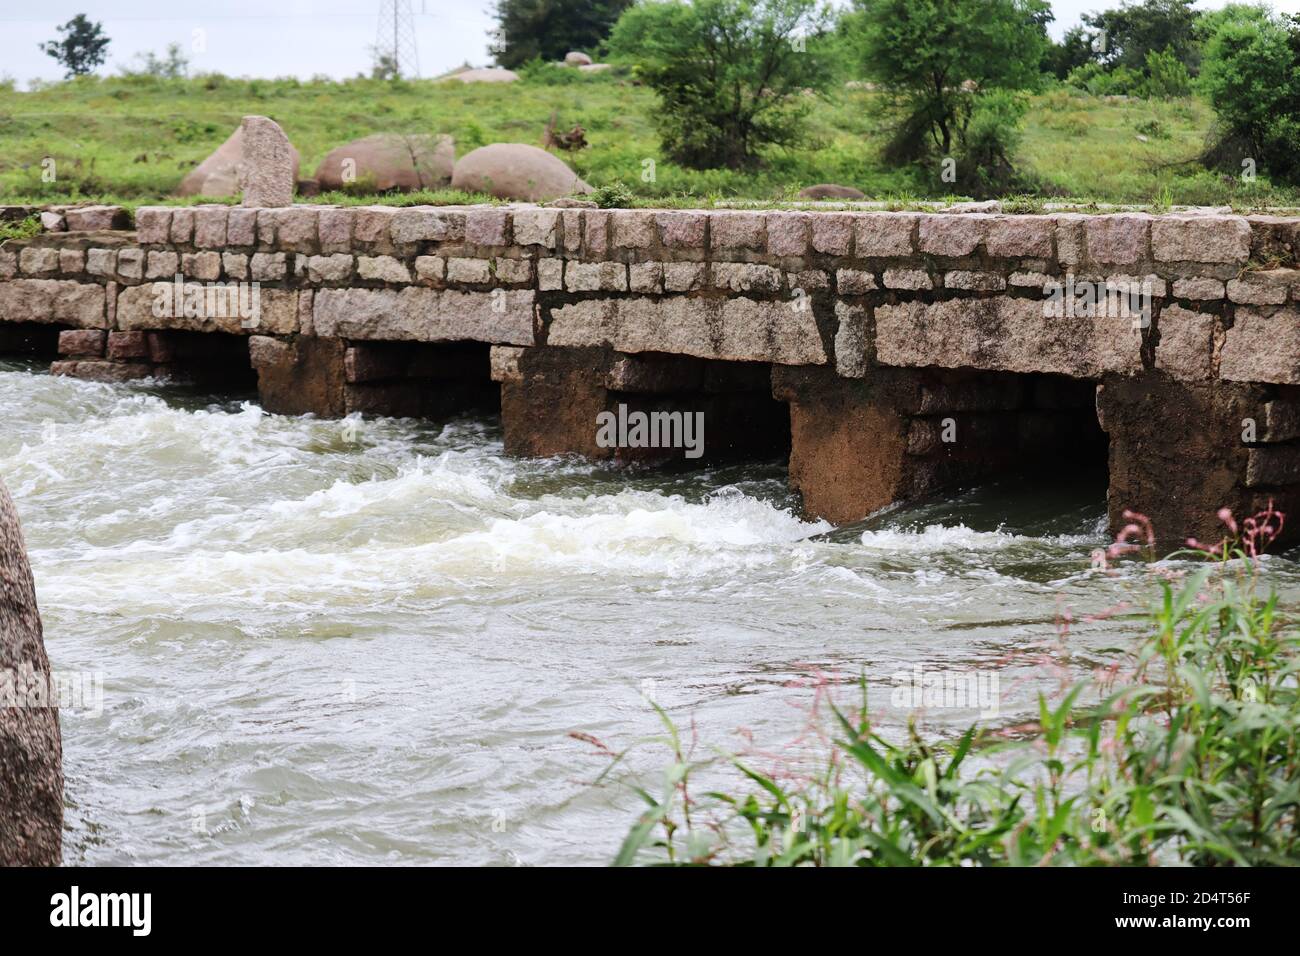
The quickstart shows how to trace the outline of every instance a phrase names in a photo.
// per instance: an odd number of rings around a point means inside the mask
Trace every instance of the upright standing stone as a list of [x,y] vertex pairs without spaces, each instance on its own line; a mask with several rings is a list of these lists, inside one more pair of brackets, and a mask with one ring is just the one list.
[[242,205],[253,207],[281,207],[291,205],[295,188],[294,151],[281,127],[271,119],[261,116],[244,116],[242,123],[242,161],[240,169],[240,182],[243,192]]
[[15,509],[5,487],[0,482],[0,866],[60,864],[63,815],[63,783],[61,741],[56,700],[47,699],[51,688],[49,664],[43,644],[41,622],[35,600],[34,586]]

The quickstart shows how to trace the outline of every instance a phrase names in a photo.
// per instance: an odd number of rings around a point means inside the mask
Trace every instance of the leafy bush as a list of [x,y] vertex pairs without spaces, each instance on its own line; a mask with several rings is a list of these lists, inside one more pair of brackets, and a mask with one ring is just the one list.
[[[1145,636],[1132,651],[1112,650],[1113,663],[1052,701],[1040,694],[1037,721],[1001,732],[973,725],[956,743],[930,743],[912,725],[901,743],[883,738],[872,723],[863,681],[860,706],[852,714],[832,705],[824,737],[832,742],[817,770],[802,763],[791,785],[739,758],[695,758],[661,709],[671,761],[660,792],[638,791],[647,805],[620,847],[616,863],[769,865],[1145,865],[1180,862],[1198,865],[1294,865],[1300,852],[1300,632],[1279,613],[1276,595],[1260,596],[1256,557],[1281,527],[1281,516],[1270,510],[1238,526],[1225,516],[1236,542],[1201,548],[1215,563],[1195,570],[1158,569],[1145,616]],[[733,792],[693,793],[692,779],[729,764],[745,783]],[[1101,558],[1104,563],[1155,539],[1140,515]]]
[[1220,136],[1205,158],[1207,164],[1241,170],[1242,160],[1250,160],[1276,177],[1291,182],[1300,181],[1300,53],[1300,32],[1293,23],[1281,20],[1263,8],[1239,7],[1223,13],[1204,45],[1200,85],[1224,126]]
[[1048,8],[1039,0],[955,0],[917,5],[911,0],[872,0],[844,18],[843,29],[854,42],[864,74],[880,86],[895,123],[893,139],[885,153],[894,162],[920,161],[933,170],[940,161],[957,156],[959,172],[964,160],[989,160],[995,165],[977,174],[973,181],[1004,181],[1013,131],[1011,101],[987,95],[1034,87],[1041,81],[1040,63],[1048,45],[1041,20]]
[[636,62],[636,72],[661,98],[655,120],[664,150],[673,159],[693,169],[755,167],[765,146],[792,146],[800,140],[808,107],[804,91],[824,89],[830,77],[832,56],[821,46],[827,21],[814,0],[650,0],[629,9],[616,24],[609,43],[613,54]]
[[619,181],[595,187],[588,198],[593,201],[601,208],[630,208],[636,205],[636,196],[625,184]]
[[957,155],[957,187],[977,198],[996,196],[1026,185],[1023,175],[1017,173],[1011,159],[1021,139],[1020,123],[1027,107],[1024,99],[1008,91],[995,91],[974,97],[970,117],[962,136]]
[[1187,96],[1191,91],[1191,83],[1187,68],[1176,57],[1170,50],[1148,52],[1146,59],[1146,95],[1150,97],[1169,98]]
[[1122,65],[1109,69],[1096,62],[1090,62],[1072,71],[1066,79],[1067,83],[1096,96],[1110,96],[1114,95],[1143,96],[1146,91],[1146,80],[1142,74]]

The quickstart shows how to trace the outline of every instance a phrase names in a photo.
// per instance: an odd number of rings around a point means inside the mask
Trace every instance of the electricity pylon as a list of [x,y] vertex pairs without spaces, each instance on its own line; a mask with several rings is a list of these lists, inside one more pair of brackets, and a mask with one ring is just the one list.
[[418,49],[410,0],[381,0],[374,53],[376,66],[381,68],[390,64],[394,76],[419,77]]

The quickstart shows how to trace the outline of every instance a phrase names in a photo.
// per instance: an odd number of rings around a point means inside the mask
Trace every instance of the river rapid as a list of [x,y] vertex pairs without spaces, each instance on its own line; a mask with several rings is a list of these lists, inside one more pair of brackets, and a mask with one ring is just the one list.
[[[322,421],[265,414],[251,396],[215,396],[153,383],[110,386],[47,376],[36,365],[0,361],[0,470],[23,520],[53,667],[82,677],[83,694],[62,712],[70,864],[607,864],[640,806],[625,784],[591,786],[608,762],[572,731],[621,747],[658,729],[650,697],[706,744],[778,752],[803,732],[815,683],[868,678],[883,726],[901,731],[914,708],[890,703],[901,673],[997,674],[997,721],[1010,723],[1034,713],[1036,697],[1104,662],[1100,649],[1134,638],[1128,619],[1078,620],[1129,598],[1138,568],[1106,574],[1090,568],[1090,553],[1103,544],[1105,474],[1007,480],[839,529],[800,518],[780,461],[689,472],[634,472],[573,460],[507,459],[495,419]],[[954,735],[979,716],[978,707],[924,707],[927,731]],[[1266,571],[1289,599],[1300,592],[1295,563],[1278,557]],[[628,766],[650,782],[665,753],[637,750]],[[1076,619],[1066,640],[1058,638],[1066,614]]]

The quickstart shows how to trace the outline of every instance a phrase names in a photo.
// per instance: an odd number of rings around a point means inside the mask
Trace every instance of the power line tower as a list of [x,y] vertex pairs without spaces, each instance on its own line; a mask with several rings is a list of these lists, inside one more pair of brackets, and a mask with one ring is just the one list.
[[419,77],[418,51],[411,0],[381,0],[374,54],[377,71],[390,72],[394,76]]

